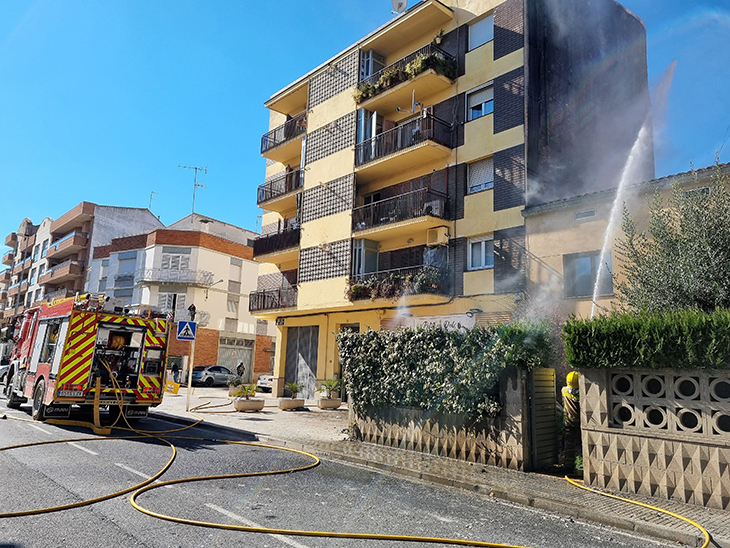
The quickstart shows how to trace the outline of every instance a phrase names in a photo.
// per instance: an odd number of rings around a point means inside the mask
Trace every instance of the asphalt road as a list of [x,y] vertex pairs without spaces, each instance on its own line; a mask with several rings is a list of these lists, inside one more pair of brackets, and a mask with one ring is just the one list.
[[[317,468],[292,474],[211,480],[158,487],[139,496],[138,504],[154,512],[206,522],[290,529],[427,536],[477,540],[534,547],[627,547],[670,546],[620,531],[560,517],[553,514],[447,488],[407,481],[366,469],[325,460]],[[9,418],[0,422],[0,448],[28,442],[82,438],[89,440],[0,451],[0,513],[55,506],[88,499],[134,486],[161,470],[173,454],[170,446],[157,440],[112,440],[95,436],[87,431]],[[0,518],[0,547],[227,547],[242,544],[260,547],[311,547],[436,546],[417,542],[283,536],[216,529],[170,522],[143,514],[131,506],[127,495],[84,507],[28,517]],[[161,480],[219,474],[262,472],[306,465],[311,460],[303,455],[273,449],[213,441],[231,433],[198,427],[169,436],[201,437],[203,441],[168,437],[178,450],[175,460]],[[28,420],[29,407],[9,411],[0,398],[0,415]],[[173,429],[181,426],[147,418],[138,425],[145,429]]]

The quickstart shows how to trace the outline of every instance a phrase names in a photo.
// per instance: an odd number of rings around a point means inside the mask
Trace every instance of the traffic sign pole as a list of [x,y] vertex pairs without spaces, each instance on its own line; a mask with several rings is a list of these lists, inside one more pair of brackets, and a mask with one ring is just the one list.
[[188,382],[186,412],[190,412],[190,398],[192,390],[192,375],[194,363],[195,340],[192,340],[191,344],[190,359],[188,371]]

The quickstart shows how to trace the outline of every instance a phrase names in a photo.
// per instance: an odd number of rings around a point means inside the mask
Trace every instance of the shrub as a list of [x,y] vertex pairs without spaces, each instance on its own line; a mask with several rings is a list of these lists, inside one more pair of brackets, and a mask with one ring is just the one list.
[[256,384],[242,384],[240,390],[233,394],[233,397],[242,397],[248,399],[256,395]]

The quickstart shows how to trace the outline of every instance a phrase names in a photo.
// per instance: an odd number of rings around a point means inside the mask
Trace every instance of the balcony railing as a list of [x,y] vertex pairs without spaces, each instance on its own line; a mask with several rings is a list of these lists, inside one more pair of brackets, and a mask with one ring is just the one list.
[[373,161],[404,150],[430,140],[450,148],[452,147],[452,125],[424,111],[422,116],[386,131],[374,137],[357,144],[355,150],[355,165],[360,166]]
[[50,303],[51,302],[58,299],[62,299],[74,296],[74,292],[66,288],[62,288],[57,290],[46,293],[43,297],[44,300]]
[[293,191],[303,186],[303,170],[299,169],[285,173],[263,184],[258,187],[257,200],[257,204],[264,202]]
[[155,268],[137,270],[136,277],[136,284],[153,283],[176,283],[205,286],[209,286],[213,284],[214,280],[214,273],[202,270],[179,270]]
[[428,44],[359,82],[355,98],[358,104],[367,100],[403,82],[414,78],[424,71],[430,69],[452,80],[456,78],[456,59],[450,54],[442,50],[433,44]]
[[376,298],[397,299],[404,295],[425,294],[446,294],[448,286],[444,270],[428,265],[392,269],[356,275],[351,276],[348,294],[350,301]]
[[260,290],[249,293],[249,311],[252,312],[276,309],[285,308],[292,308],[297,306],[297,287],[283,287],[278,289],[268,290]]
[[282,125],[270,131],[262,136],[261,143],[261,153],[263,154],[267,151],[276,147],[306,132],[307,122],[307,114],[305,110],[286,121],[283,125]]
[[446,194],[427,188],[423,188],[411,192],[356,208],[352,212],[352,231],[364,230],[378,226],[417,218],[430,215],[444,219],[449,219],[449,200]]
[[288,249],[299,245],[301,234],[301,228],[290,228],[283,231],[268,235],[262,236],[254,241],[253,250],[254,257]]

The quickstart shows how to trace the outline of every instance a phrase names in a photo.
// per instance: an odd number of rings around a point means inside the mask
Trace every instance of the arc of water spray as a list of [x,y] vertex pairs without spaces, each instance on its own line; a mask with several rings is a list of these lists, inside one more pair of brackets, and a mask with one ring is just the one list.
[[648,132],[652,120],[648,117],[642,126],[633,145],[621,175],[617,190],[604,236],[604,240],[599,259],[599,263],[593,290],[592,303],[590,316],[591,320],[594,316],[597,305],[596,302],[604,273],[608,268],[604,268],[606,258],[611,242],[611,236],[619,216],[619,212],[623,203],[623,195],[625,188],[628,183],[633,181],[633,173],[636,165],[643,155],[643,149]]

